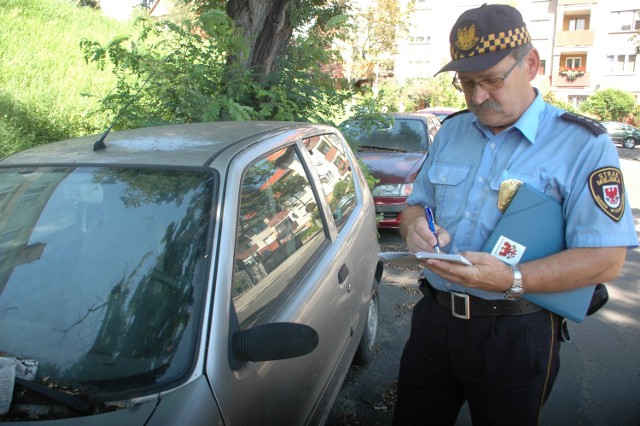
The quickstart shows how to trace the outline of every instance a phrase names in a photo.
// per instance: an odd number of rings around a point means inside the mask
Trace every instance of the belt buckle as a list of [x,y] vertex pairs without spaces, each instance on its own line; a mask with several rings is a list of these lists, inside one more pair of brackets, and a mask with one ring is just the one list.
[[451,292],[451,312],[452,316],[461,319],[470,319],[470,299],[468,294],[455,292]]

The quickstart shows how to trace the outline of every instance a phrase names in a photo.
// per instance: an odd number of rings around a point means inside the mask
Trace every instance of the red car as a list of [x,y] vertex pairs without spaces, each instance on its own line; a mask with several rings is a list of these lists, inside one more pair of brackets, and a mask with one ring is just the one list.
[[395,229],[399,228],[401,213],[405,206],[407,196],[411,193],[414,181],[428,155],[428,149],[441,125],[437,117],[431,114],[403,113],[392,113],[388,114],[355,118],[346,121],[340,125],[340,129],[356,152],[356,155],[378,181],[372,191],[374,199],[376,212],[379,218],[378,227]]
[[459,111],[459,109],[450,107],[430,107],[426,108],[416,111],[419,113],[424,113],[436,115],[440,122],[441,122],[449,115]]

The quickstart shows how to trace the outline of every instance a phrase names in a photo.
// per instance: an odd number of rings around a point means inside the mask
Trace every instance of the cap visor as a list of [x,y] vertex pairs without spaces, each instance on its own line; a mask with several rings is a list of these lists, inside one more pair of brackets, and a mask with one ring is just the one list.
[[499,51],[461,59],[452,61],[447,64],[436,73],[436,75],[442,72],[448,71],[465,72],[478,72],[486,70],[494,66],[507,56],[513,49]]

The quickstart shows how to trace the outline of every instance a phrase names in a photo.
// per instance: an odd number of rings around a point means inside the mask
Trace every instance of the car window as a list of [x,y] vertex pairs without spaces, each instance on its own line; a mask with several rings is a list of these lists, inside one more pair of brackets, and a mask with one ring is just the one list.
[[241,193],[237,229],[232,296],[241,329],[249,328],[265,316],[269,315],[291,288],[293,279],[315,253],[326,238],[317,199],[298,153],[293,145],[272,153],[254,163],[245,171],[241,183]]
[[312,158],[312,162],[323,186],[324,192],[338,231],[342,229],[353,210],[356,204],[356,199],[353,175],[343,142],[335,134],[326,134],[308,138],[303,141]]
[[94,395],[130,393],[145,387],[168,384],[187,372],[192,362],[205,279],[208,229],[216,180],[209,172],[99,167],[26,167],[0,169],[0,342],[0,352],[33,358],[39,363],[38,373],[58,384],[81,383],[91,387]]
[[389,121],[372,120],[360,121],[356,120],[349,122],[342,126],[345,136],[359,148],[378,148],[386,150],[394,150],[408,152],[424,152],[427,148],[427,130],[424,121],[419,119],[389,118]]
[[429,129],[430,141],[433,142],[437,133],[441,126],[441,122],[439,120],[429,117],[428,120]]

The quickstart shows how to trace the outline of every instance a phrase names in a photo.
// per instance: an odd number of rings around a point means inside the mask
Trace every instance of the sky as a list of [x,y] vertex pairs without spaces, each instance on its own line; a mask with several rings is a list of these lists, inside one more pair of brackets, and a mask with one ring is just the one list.
[[140,3],[140,0],[100,0],[100,5],[102,10],[104,14],[108,16],[122,21],[126,20],[129,16],[133,7]]

